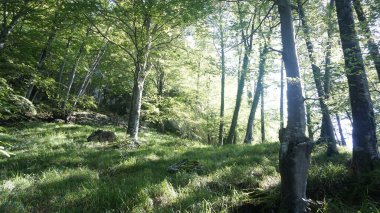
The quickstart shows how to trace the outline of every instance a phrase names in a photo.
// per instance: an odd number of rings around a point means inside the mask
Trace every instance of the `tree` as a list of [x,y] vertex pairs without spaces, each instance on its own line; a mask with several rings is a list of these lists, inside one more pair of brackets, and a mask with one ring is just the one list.
[[256,86],[253,99],[251,105],[250,113],[249,115],[246,132],[244,142],[245,143],[251,144],[253,140],[253,132],[255,116],[260,97],[260,95],[262,100],[263,98],[262,94],[263,86],[263,80],[264,78],[266,61],[268,52],[269,52],[268,45],[269,44],[265,43],[263,48],[261,52],[260,52],[259,73],[257,80]]
[[359,22],[360,20],[360,25],[359,25],[362,29],[363,32],[367,39],[368,50],[373,61],[378,75],[379,80],[380,82],[380,55],[379,48],[375,41],[374,40],[365,14],[361,5],[361,4],[360,0],[353,0],[354,9],[355,9]]
[[36,3],[30,0],[13,0],[10,2],[6,1],[8,0],[3,0],[2,5],[2,17],[3,17],[0,29],[0,50],[1,52],[4,48],[8,38],[12,31],[22,20],[24,18],[36,7]]
[[295,45],[294,33],[292,21],[291,6],[289,0],[278,0],[277,2],[281,25],[281,36],[283,48],[283,58],[286,70],[287,82],[288,118],[286,128],[280,130],[279,138],[281,143],[280,150],[279,164],[281,179],[281,208],[288,212],[306,212],[306,188],[310,156],[313,145],[305,135],[305,130],[306,126],[305,115],[304,99],[302,95],[302,89],[301,85],[299,67]]
[[377,144],[375,119],[374,112],[371,100],[371,96],[368,88],[368,84],[360,46],[355,28],[351,0],[336,0],[336,8],[341,41],[343,50],[346,70],[346,75],[348,80],[350,100],[351,104],[353,123],[353,152],[352,165],[355,172],[359,174],[373,170],[375,161],[379,160],[379,154]]
[[239,80],[235,106],[233,116],[230,127],[227,139],[225,144],[232,144],[235,137],[236,128],[238,120],[242,99],[243,92],[246,78],[249,67],[250,61],[250,55],[252,51],[253,43],[253,36],[261,26],[263,22],[268,16],[272,10],[274,6],[274,4],[268,9],[266,14],[263,19],[259,20],[259,25],[255,26],[254,22],[255,22],[256,13],[259,13],[260,9],[267,8],[262,6],[268,6],[268,2],[264,2],[260,7],[256,6],[252,16],[250,19],[247,29],[245,31],[244,26],[247,25],[243,20],[243,12],[239,1],[237,3],[239,14],[239,25],[241,32],[244,48],[244,54],[242,66]]
[[181,1],[177,0],[169,1],[141,1],[129,0],[127,1],[118,1],[106,2],[102,14],[111,23],[115,24],[119,30],[114,33],[123,36],[123,42],[119,42],[111,36],[107,36],[94,22],[91,17],[88,17],[100,34],[107,38],[112,43],[118,46],[124,50],[132,60],[134,65],[134,79],[127,132],[133,140],[134,144],[138,144],[138,137],[141,109],[144,86],[146,77],[151,67],[151,56],[153,52],[166,47],[174,40],[178,38],[181,34],[177,28],[191,22],[204,15],[208,9],[208,3],[199,0],[195,1]]
[[314,48],[311,40],[310,33],[310,28],[306,19],[305,14],[303,7],[303,3],[301,0],[297,0],[297,4],[299,16],[302,23],[302,27],[303,31],[308,52],[308,56],[311,64],[313,75],[314,80],[317,90],[318,98],[320,106],[322,113],[322,125],[320,141],[326,141],[328,145],[327,154],[329,156],[338,153],[337,147],[336,146],[336,142],[334,134],[334,130],[332,122],[330,115],[330,111],[327,105],[324,100],[325,98],[325,94],[324,89],[322,85],[322,77],[320,69],[316,64],[316,60],[314,54]]

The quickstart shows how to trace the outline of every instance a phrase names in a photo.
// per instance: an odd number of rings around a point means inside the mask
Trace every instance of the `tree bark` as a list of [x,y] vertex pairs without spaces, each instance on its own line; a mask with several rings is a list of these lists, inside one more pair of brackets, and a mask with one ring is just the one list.
[[246,143],[251,144],[253,140],[253,133],[255,116],[260,97],[262,88],[263,88],[263,80],[265,72],[265,69],[266,57],[269,51],[268,50],[267,44],[266,43],[263,49],[260,54],[259,70],[259,74],[257,80],[256,87],[251,105],[250,113],[249,116],[248,121],[244,143]]
[[[139,125],[140,119],[142,99],[145,79],[148,72],[150,68],[148,61],[150,54],[152,44],[151,41],[151,36],[148,35],[149,40],[143,49],[143,55],[140,50],[136,50],[137,54],[135,65],[135,70],[134,83],[132,97],[131,107],[128,124],[127,132],[131,137],[135,145],[139,145],[138,140]],[[148,34],[150,33],[150,18],[145,21]]]
[[342,146],[346,146],[346,143],[343,132],[341,125],[341,121],[339,116],[340,115],[336,114],[336,118],[338,126],[340,136],[341,140],[341,144]]
[[329,109],[324,100],[325,98],[324,90],[321,79],[322,77],[320,69],[316,64],[316,60],[314,54],[314,49],[313,45],[311,41],[310,32],[310,28],[306,19],[305,14],[303,7],[303,3],[301,0],[297,0],[298,9],[300,20],[301,18],[302,26],[308,52],[308,56],[311,64],[315,85],[316,85],[319,102],[320,107],[322,112],[322,127],[321,135],[319,141],[327,142],[328,146],[327,155],[330,156],[338,153],[336,142],[334,134],[334,130],[332,122],[330,115]]
[[325,61],[325,65],[324,84],[324,88],[325,98],[328,99],[330,95],[331,89],[331,63],[332,43],[332,38],[334,30],[333,14],[334,6],[334,0],[330,0],[329,6],[328,6],[327,10],[327,14],[328,18],[327,22],[328,27],[327,32],[327,39]]
[[[251,50],[252,51],[254,30],[252,24],[252,28],[248,37],[245,37],[243,28],[242,31],[242,37],[244,45],[244,52],[243,61],[240,78],[239,79],[237,95],[233,116],[230,127],[228,136],[226,142],[226,144],[231,144],[233,143],[234,135],[236,131],[236,127],[237,125],[240,108],[241,106],[242,96],[245,84],[246,77],[248,70],[250,61],[249,57],[250,57]],[[240,20],[240,25],[243,26],[242,24],[242,20]]]
[[220,61],[221,59],[221,92],[220,113],[219,117],[220,121],[219,126],[219,144],[222,145],[223,145],[224,132],[224,110],[225,106],[224,102],[225,96],[225,53],[224,34],[224,29],[222,23],[222,11],[220,11],[219,24],[220,40],[221,56]]
[[83,96],[92,77],[100,63],[100,62],[106,51],[108,46],[108,42],[106,42],[99,50],[97,54],[93,60],[85,77],[83,80],[79,90],[78,91],[77,96],[75,100],[71,111],[75,110],[76,106],[78,102]]
[[337,0],[336,3],[337,14],[341,41],[345,60],[346,74],[348,80],[349,90],[353,121],[353,155],[352,164],[354,171],[358,174],[365,173],[374,169],[374,163],[379,160],[379,154],[377,144],[375,118],[366,76],[364,64],[354,22],[351,0]]
[[367,39],[368,50],[373,61],[378,75],[379,80],[380,82],[380,57],[379,48],[375,41],[374,41],[370,28],[365,14],[361,5],[361,4],[360,0],[353,0],[354,9],[355,9],[357,16],[357,17],[360,22],[360,26],[363,32]]
[[[264,85],[262,85],[261,94],[261,139],[262,143],[265,143],[266,139],[265,132],[265,122],[264,105]],[[263,79],[262,80],[263,82]]]
[[[48,53],[55,38],[57,34],[57,29],[54,25],[49,35],[48,39],[44,47],[41,51],[40,55],[35,68],[36,68],[36,72],[41,74],[41,71],[45,61],[48,55]],[[32,79],[32,82],[27,91],[26,94],[25,98],[32,100],[34,96],[36,93],[36,88]]]
[[277,0],[280,17],[281,29],[281,34],[283,49],[283,58],[286,70],[287,82],[287,104],[288,116],[287,127],[280,130],[279,138],[281,143],[279,157],[279,163],[281,179],[281,208],[286,212],[306,212],[306,189],[310,156],[313,145],[305,135],[305,130],[306,126],[304,100],[302,93],[298,60],[296,51],[291,6],[289,0]]
[[283,129],[284,127],[284,82],[285,84],[284,75],[284,64],[282,58],[281,61],[281,67],[280,72],[281,78],[280,91],[280,129]]
[[[311,108],[310,104],[306,102],[306,116],[307,128],[308,136],[311,141],[314,141],[314,136],[313,125],[312,121]],[[307,95],[304,96],[307,98],[308,98]],[[305,94],[306,94],[306,90],[305,89]]]
[[74,82],[78,66],[83,54],[85,47],[85,40],[87,37],[89,33],[89,29],[88,29],[86,34],[86,38],[84,38],[80,46],[78,54],[76,55],[74,64],[72,65],[71,72],[69,76],[69,80],[68,80],[66,92],[64,100],[61,107],[62,107],[65,119],[66,121],[69,114],[69,113],[67,110],[67,102],[69,101],[71,89]]

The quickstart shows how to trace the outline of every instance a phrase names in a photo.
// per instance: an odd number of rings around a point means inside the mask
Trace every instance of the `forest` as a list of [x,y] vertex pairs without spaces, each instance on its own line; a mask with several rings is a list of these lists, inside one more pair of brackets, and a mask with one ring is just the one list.
[[380,212],[380,157],[377,141],[380,136],[380,0],[0,0],[0,212],[233,212],[333,212]]

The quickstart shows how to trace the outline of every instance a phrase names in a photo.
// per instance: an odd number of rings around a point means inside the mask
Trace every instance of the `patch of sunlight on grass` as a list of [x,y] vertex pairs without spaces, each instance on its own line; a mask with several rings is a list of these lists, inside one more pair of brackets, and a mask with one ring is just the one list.
[[160,157],[153,153],[150,154],[144,157],[145,160],[150,161],[156,161],[160,160]]

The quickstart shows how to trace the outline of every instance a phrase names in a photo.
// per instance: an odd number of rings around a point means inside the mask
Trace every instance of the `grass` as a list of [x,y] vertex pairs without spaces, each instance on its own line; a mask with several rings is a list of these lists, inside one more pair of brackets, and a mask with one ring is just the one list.
[[[111,126],[98,127],[49,123],[21,123],[16,126],[3,128],[0,134],[0,140],[12,144],[12,152],[16,154],[10,158],[0,158],[0,212],[180,212],[199,212],[264,211],[278,210],[280,177],[278,173],[278,143],[272,143],[253,145],[231,145],[220,147],[211,146],[145,129],[141,133],[142,146],[137,149],[128,146],[123,128]],[[324,155],[325,147],[318,147],[313,151],[307,195],[315,201],[321,201],[311,207],[317,212],[379,212],[379,205],[376,201],[380,184],[379,172],[358,182],[353,180],[345,164],[350,157],[349,153],[343,153],[333,158],[328,158]],[[116,143],[95,143],[86,141],[86,137],[97,128],[115,131],[119,139]],[[167,171],[169,166],[184,159],[200,162],[201,169],[192,172],[184,171],[172,174]]]

